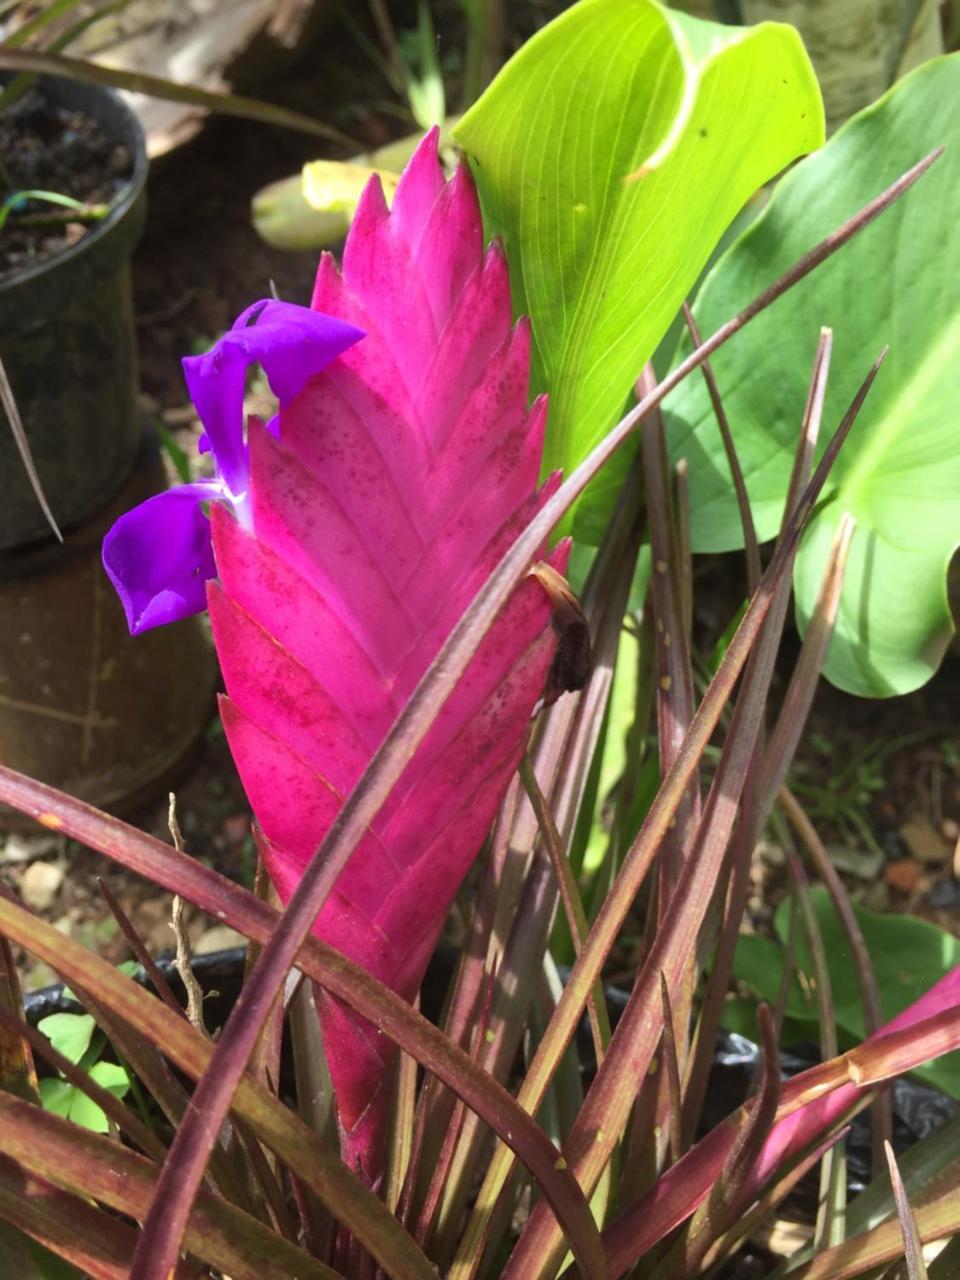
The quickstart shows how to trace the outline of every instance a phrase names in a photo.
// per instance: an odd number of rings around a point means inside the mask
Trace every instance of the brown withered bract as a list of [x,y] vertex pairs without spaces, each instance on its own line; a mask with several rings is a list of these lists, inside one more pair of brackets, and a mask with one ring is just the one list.
[[563,692],[574,692],[584,687],[592,669],[592,655],[589,628],[578,600],[565,578],[546,562],[540,561],[528,571],[538,579],[549,597],[553,610],[552,625],[557,637],[557,647],[545,685],[541,705],[551,705]]

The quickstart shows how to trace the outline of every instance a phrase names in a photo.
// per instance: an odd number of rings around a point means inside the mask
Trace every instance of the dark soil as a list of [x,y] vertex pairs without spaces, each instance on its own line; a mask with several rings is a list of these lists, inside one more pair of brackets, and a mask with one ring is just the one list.
[[85,114],[49,103],[40,92],[33,88],[0,116],[0,188],[4,201],[22,191],[41,190],[69,197],[81,203],[87,212],[67,209],[46,200],[29,199],[16,203],[0,233],[0,279],[53,256],[82,239],[125,188],[133,171],[133,157],[129,148],[110,139],[96,120]]

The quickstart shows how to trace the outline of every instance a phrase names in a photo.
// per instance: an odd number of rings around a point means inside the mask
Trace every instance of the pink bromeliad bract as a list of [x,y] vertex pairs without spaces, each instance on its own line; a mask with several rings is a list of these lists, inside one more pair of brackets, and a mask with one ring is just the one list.
[[[433,131],[410,161],[388,212],[378,179],[366,188],[345,247],[341,274],[329,254],[321,260],[310,311],[294,308],[305,342],[306,376],[278,387],[279,416],[269,427],[252,420],[242,447],[243,493],[215,493],[209,516],[216,575],[200,566],[227,691],[220,710],[230,746],[254,812],[262,856],[281,898],[287,899],[387,730],[459,618],[514,539],[558,484],[555,476],[537,491],[547,404],[527,405],[531,329],[525,319],[513,326],[507,267],[499,244],[485,250],[475,187],[465,167],[445,181]],[[517,587],[327,900],[313,931],[408,999],[415,997],[454,894],[480,847],[517,764],[556,649],[549,598],[532,576]],[[389,1041],[337,1000],[317,992],[325,1043],[336,1097],[344,1158],[373,1185],[380,1180],[393,1048]],[[204,383],[200,412],[211,439],[210,414],[223,416],[223,404]],[[119,529],[126,565],[137,563],[137,531]],[[242,331],[248,359],[262,359],[253,326]],[[124,595],[123,576],[107,543],[104,561]],[[562,572],[568,548],[561,543],[549,561]]]

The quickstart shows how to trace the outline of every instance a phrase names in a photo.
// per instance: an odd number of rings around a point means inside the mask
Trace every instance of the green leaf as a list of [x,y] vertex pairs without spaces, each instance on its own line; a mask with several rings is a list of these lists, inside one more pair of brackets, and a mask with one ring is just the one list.
[[[774,939],[754,934],[742,934],[737,941],[734,965],[734,976],[759,996],[774,1005],[784,976],[785,951]],[[809,987],[805,987],[795,972],[789,988],[785,1009],[786,1016],[799,1022],[816,1026],[817,1021],[817,1008]],[[735,1027],[725,1016],[724,1023],[730,1030],[741,1030],[740,1022]],[[754,1018],[751,1033],[755,1037],[756,1022]]]
[[[118,972],[131,977],[142,974],[142,967],[137,960],[127,960],[116,966]],[[68,985],[64,985],[62,991],[62,996],[64,1000],[82,1003],[77,995]],[[107,924],[116,923],[108,920]],[[201,350],[198,354],[203,354]]]
[[53,1046],[72,1063],[79,1063],[89,1048],[95,1027],[95,1022],[92,1016],[84,1014],[57,1013],[40,1020],[37,1025],[39,1030],[48,1038]]
[[[802,544],[795,572],[798,624],[804,629],[813,609],[829,547],[840,518],[848,510],[857,521],[826,673],[836,686],[867,697],[908,692],[924,683],[937,667],[953,631],[945,584],[947,565],[960,537],[960,239],[956,236],[957,192],[960,187],[960,56],[953,55],[923,65],[839,132],[821,152],[800,164],[781,182],[767,210],[719,262],[702,288],[694,311],[703,332],[734,313],[802,253],[925,154],[946,142],[946,152],[913,189],[838,255],[750,325],[732,346],[718,352],[712,362],[733,428],[760,536],[769,539],[779,524],[819,326],[834,328],[833,358],[823,435],[835,426],[854,388],[886,342],[891,351],[828,484],[823,502]],[[719,435],[703,388],[695,377],[681,386],[668,403],[671,452],[689,459],[693,547],[713,551],[742,546],[740,522]]]
[[[582,0],[533,37],[508,64],[454,131],[474,162],[489,226],[505,235],[517,308],[533,316],[534,390],[552,393],[544,468],[573,468],[616,421],[646,360],[652,355],[724,230],[756,189],[799,155],[822,144],[823,108],[809,61],[795,30],[776,23],[743,30],[691,19],[650,0]],[[580,502],[577,532],[593,538],[601,531],[628,460],[622,449],[618,467],[607,468]]]
[[130,1089],[130,1076],[124,1067],[116,1063],[102,1061],[97,1063],[91,1068],[89,1073],[93,1080],[103,1088],[117,1097],[122,1099]]
[[[47,1078],[40,1081],[39,1088],[43,1108],[89,1130],[100,1133],[109,1133],[108,1119],[102,1108],[73,1084],[62,1078]],[[124,1068],[114,1063],[98,1062],[91,1068],[89,1074],[101,1086],[121,1099],[130,1089],[130,1079]]]
[[192,468],[190,459],[172,434],[160,419],[155,419],[153,426],[159,440],[161,448],[169,460],[181,482],[188,485],[192,480]]
[[421,0],[418,7],[417,47],[418,72],[408,70],[406,89],[411,112],[418,125],[425,131],[444,121],[446,113],[444,84],[437,54],[437,45],[430,8],[425,0]]
[[[888,1021],[917,1000],[954,967],[960,964],[960,940],[922,919],[904,915],[875,913],[854,906],[876,977],[883,1021]],[[825,888],[815,885],[810,894],[826,950],[836,1023],[856,1041],[864,1039],[866,1032],[858,982],[846,936]],[[784,950],[771,940],[744,934],[738,942],[733,974],[760,998],[775,1001],[783,974]],[[792,983],[786,1008],[788,1017],[815,1029],[817,1012],[809,992],[814,970],[803,930],[796,938],[795,965],[802,978]],[[916,1076],[955,1097],[960,1097],[960,1053],[951,1053],[915,1071]],[[789,934],[789,902],[783,902],[777,912],[774,925],[784,944]]]
[[44,1109],[89,1129],[95,1132],[106,1133],[109,1128],[107,1117],[100,1107],[82,1094],[74,1085],[62,1078],[41,1080],[40,1085],[41,1102]]

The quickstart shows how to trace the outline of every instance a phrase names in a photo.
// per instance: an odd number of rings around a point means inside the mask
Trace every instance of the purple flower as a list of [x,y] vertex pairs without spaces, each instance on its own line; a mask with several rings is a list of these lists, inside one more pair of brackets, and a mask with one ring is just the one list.
[[206,581],[216,576],[209,520],[203,505],[215,500],[230,502],[241,525],[250,526],[248,445],[244,434],[243,404],[246,370],[251,363],[260,363],[282,408],[291,402],[309,380],[365,335],[355,326],[305,307],[265,299],[250,306],[207,354],[183,359],[185,381],[205,430],[199,449],[214,453],[216,478],[180,486],[157,495],[119,518],[103,540],[103,563],[123,605],[131,635],[201,612],[206,608]]

